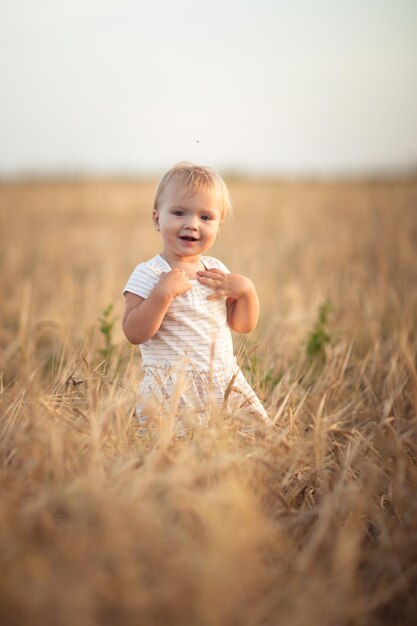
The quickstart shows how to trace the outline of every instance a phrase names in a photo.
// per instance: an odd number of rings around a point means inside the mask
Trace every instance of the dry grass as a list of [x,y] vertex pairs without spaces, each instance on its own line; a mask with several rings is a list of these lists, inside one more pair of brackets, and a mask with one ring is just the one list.
[[[244,438],[238,433],[233,418],[213,415],[213,424],[178,441],[162,428],[161,436],[139,437],[132,414],[139,372],[136,354],[122,338],[119,321],[123,303],[120,291],[133,266],[158,251],[158,238],[151,228],[150,211],[154,183],[90,181],[0,186],[1,335],[0,518],[0,623],[7,625],[124,625],[269,626],[414,624],[417,614],[415,591],[417,576],[417,337],[417,181],[342,184],[309,184],[230,181],[236,208],[236,220],[225,228],[213,251],[233,269],[250,275],[256,282],[263,307],[261,324],[240,350],[243,365],[276,422],[275,429]],[[306,361],[306,342],[317,319],[318,306],[329,298],[334,305],[327,329],[331,337],[324,366]],[[114,353],[108,365],[101,363],[103,341],[97,319],[108,302],[115,302]]]

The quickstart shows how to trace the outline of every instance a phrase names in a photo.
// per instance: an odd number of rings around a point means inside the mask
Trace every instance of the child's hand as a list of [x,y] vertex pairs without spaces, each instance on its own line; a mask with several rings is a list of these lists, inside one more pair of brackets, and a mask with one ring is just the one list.
[[175,268],[168,272],[162,273],[157,287],[159,292],[173,299],[178,296],[183,294],[192,289],[192,285],[188,282],[188,278],[186,272],[177,268]]
[[197,273],[199,282],[212,288],[214,292],[206,299],[211,300],[216,300],[224,297],[236,300],[254,292],[254,287],[251,280],[244,276],[236,274],[225,273],[218,269],[208,269],[210,270],[200,271]]

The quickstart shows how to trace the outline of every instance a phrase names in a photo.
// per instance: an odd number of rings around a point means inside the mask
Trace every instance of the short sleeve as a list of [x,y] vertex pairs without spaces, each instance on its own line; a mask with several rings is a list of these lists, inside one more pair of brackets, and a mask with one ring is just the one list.
[[146,299],[160,278],[160,272],[156,272],[153,268],[149,267],[146,263],[140,263],[134,270],[128,280],[123,290],[123,296],[126,292],[130,292],[141,297]]

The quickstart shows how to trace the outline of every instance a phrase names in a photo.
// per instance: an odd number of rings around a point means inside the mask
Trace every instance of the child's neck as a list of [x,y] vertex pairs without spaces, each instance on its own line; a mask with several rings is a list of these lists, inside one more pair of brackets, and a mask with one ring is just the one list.
[[193,257],[189,257],[178,259],[174,259],[162,252],[161,251],[160,256],[165,259],[172,269],[177,268],[184,270],[187,274],[188,278],[193,279],[197,277],[197,272],[206,269],[202,261],[200,255]]

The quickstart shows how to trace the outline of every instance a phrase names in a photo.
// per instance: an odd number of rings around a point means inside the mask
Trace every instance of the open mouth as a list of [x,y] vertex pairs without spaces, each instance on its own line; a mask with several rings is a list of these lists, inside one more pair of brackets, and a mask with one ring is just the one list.
[[188,242],[194,242],[198,241],[198,239],[194,237],[190,236],[182,236],[181,239]]

